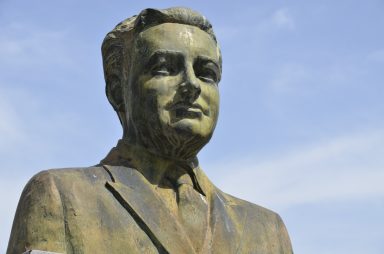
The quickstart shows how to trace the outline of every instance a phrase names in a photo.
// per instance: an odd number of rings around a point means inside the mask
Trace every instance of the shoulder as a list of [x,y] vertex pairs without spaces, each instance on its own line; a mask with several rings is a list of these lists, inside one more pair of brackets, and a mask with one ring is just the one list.
[[25,186],[20,198],[19,207],[23,206],[19,209],[26,209],[31,206],[40,203],[44,201],[48,204],[61,204],[62,196],[72,192],[73,188],[82,188],[87,191],[89,186],[98,186],[97,182],[104,184],[106,180],[109,180],[108,175],[102,167],[88,167],[86,168],[73,168],[53,169],[41,171],[32,177]]
[[[25,187],[20,198],[13,224],[8,250],[8,254],[13,254],[20,253],[24,250],[24,246],[30,246],[35,249],[56,250],[56,252],[65,252],[65,230],[67,218],[67,213],[64,208],[74,200],[76,200],[75,190],[82,188],[84,191],[92,191],[89,187],[95,177],[104,177],[102,168],[91,167],[89,168],[80,168],[54,169],[42,171],[31,178]],[[80,200],[83,202],[84,198]]]
[[232,196],[221,191],[219,191],[221,197],[236,215],[240,222],[242,221],[243,242],[242,247],[242,251],[248,254],[248,250],[254,248],[262,249],[266,251],[266,253],[283,253],[292,254],[292,249],[291,244],[287,230],[279,214],[271,210],[244,200]]
[[63,196],[71,197],[73,193],[78,193],[81,189],[80,193],[83,193],[95,190],[96,187],[102,188],[106,181],[110,180],[106,171],[101,167],[86,167],[84,168],[73,168],[51,169],[42,171],[33,176],[26,185],[22,193],[19,203],[26,203],[27,206],[38,202],[38,200],[44,200],[49,203],[57,203],[58,205],[62,203]]
[[233,196],[226,193],[218,189],[218,193],[225,202],[227,204],[232,207],[247,213],[247,215],[252,217],[255,216],[265,219],[268,221],[274,221],[280,217],[277,213],[271,210],[259,205],[250,202]]
[[100,166],[96,166],[92,167],[88,167],[66,168],[61,168],[45,170],[41,171],[32,177],[26,186],[37,185],[57,185],[64,184],[68,182],[74,184],[81,182],[87,184],[93,184],[98,181],[104,181],[109,180],[109,176],[107,172]]

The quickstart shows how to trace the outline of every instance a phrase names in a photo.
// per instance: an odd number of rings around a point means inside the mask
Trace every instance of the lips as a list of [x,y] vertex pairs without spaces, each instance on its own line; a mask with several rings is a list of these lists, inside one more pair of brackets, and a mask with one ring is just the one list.
[[178,102],[171,107],[171,111],[174,112],[176,118],[198,118],[202,116],[203,111],[202,107],[198,104],[190,104],[182,102]]

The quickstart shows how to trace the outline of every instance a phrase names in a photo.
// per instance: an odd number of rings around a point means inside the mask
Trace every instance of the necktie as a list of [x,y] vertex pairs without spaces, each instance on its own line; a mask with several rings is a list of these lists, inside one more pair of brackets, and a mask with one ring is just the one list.
[[178,215],[180,221],[188,235],[197,253],[201,253],[207,236],[208,226],[208,205],[206,200],[204,196],[200,193],[193,187],[193,183],[191,177],[188,173],[186,173],[179,177],[176,183],[177,191]]

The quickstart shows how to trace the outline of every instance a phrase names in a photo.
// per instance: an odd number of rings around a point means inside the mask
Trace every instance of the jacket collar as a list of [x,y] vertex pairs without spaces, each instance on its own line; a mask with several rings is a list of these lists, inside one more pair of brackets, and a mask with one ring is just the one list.
[[101,162],[101,164],[120,166],[122,165],[127,167],[134,168],[140,172],[148,181],[154,185],[160,185],[168,176],[171,171],[178,171],[181,169],[180,175],[185,173],[189,174],[196,190],[205,196],[205,191],[200,182],[198,176],[198,171],[201,171],[198,165],[197,157],[192,158],[189,160],[178,160],[174,158],[169,158],[150,153],[148,150],[142,148],[129,143],[125,140],[118,140],[118,143]]
[[147,234],[160,253],[165,253],[196,254],[187,236],[182,227],[160,198],[154,191],[152,184],[147,181],[144,176],[134,169],[120,166],[110,166],[104,165],[103,167],[108,170],[112,177],[112,180],[106,182],[106,187],[133,218],[141,229]]
[[[111,177],[111,180],[106,182],[106,187],[135,220],[142,230],[147,234],[159,251],[159,253],[167,253],[194,254],[195,251],[188,237],[183,228],[174,215],[155,191],[153,183],[147,177],[148,172],[139,169],[133,164],[138,164],[137,155],[140,158],[148,158],[148,154],[142,153],[134,148],[119,143],[117,147],[113,148],[106,158],[101,162]],[[194,175],[199,185],[206,195],[207,201],[210,207],[210,212],[211,248],[210,253],[220,253],[224,254],[237,253],[240,246],[242,234],[247,218],[247,214],[245,210],[234,202],[233,198],[223,193],[213,185],[199,166],[193,168]]]

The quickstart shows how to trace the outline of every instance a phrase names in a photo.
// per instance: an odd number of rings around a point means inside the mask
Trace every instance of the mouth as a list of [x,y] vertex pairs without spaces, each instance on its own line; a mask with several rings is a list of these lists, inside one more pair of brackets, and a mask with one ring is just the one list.
[[176,119],[188,118],[192,119],[195,118],[199,118],[202,116],[203,112],[203,111],[202,107],[198,104],[189,104],[182,102],[178,102],[171,107],[171,111],[174,115]]

